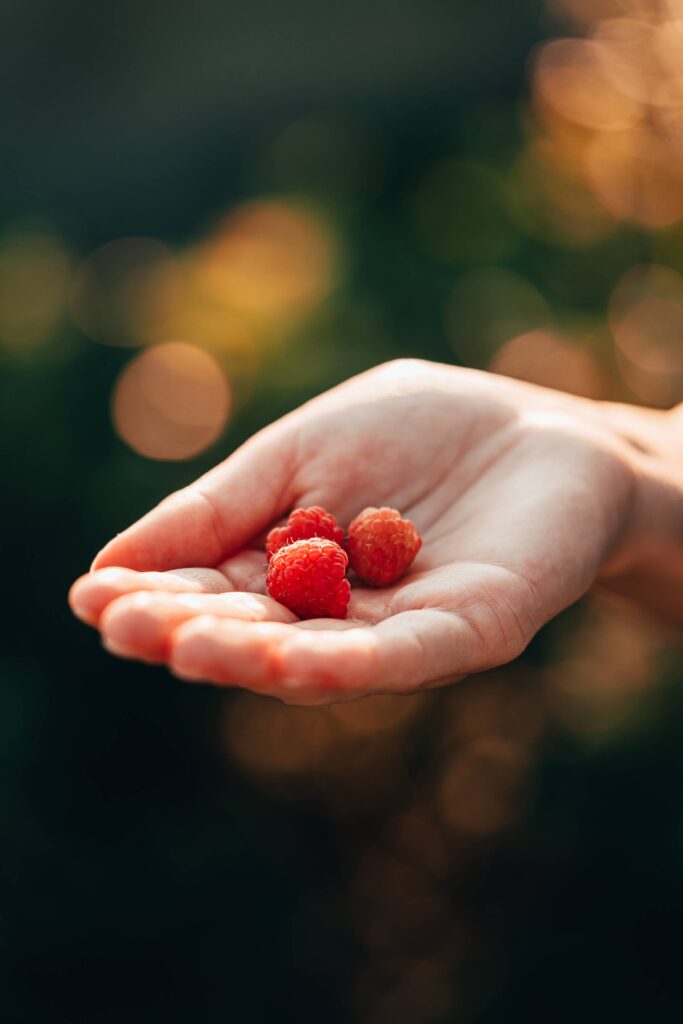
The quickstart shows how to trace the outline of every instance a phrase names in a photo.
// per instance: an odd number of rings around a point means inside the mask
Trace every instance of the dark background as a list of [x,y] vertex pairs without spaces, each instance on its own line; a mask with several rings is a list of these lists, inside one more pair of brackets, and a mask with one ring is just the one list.
[[[111,534],[222,457],[260,426],[349,374],[401,354],[485,366],[507,337],[481,313],[471,275],[490,267],[513,275],[509,336],[537,326],[524,287],[545,309],[556,340],[541,383],[564,386],[568,366],[585,394],[665,405],[677,397],[661,374],[626,372],[606,326],[605,308],[620,276],[645,259],[681,271],[681,223],[615,216],[603,233],[579,240],[528,213],[546,203],[546,184],[515,178],[519,157],[539,129],[529,98],[529,54],[544,37],[581,30],[530,0],[300,2],[91,3],[5,0],[0,11],[0,409],[3,443],[3,626],[0,755],[2,766],[1,1006],[4,1020],[33,1022],[270,1021],[349,1023],[680,1020],[682,698],[675,649],[658,629],[600,601],[571,610],[545,630],[515,666],[424,697],[374,699],[348,709],[296,710],[245,695],[180,684],[163,671],[111,659],[66,609],[67,587]],[[188,259],[222,214],[262,196],[275,203],[312,202],[337,252],[334,283],[282,332],[266,324],[248,352],[208,344],[201,334],[183,339],[210,350],[233,385],[235,409],[218,443],[192,460],[163,462],[138,455],[117,436],[109,413],[112,387],[137,345],[105,345],[78,328],[71,283],[86,256],[115,238],[152,237]]]

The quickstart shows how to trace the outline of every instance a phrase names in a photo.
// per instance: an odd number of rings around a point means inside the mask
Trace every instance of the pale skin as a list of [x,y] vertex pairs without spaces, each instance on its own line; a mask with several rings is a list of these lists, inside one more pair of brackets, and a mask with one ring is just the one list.
[[[413,360],[402,360],[376,368],[324,394],[266,428],[209,473],[166,500],[103,547],[88,574],[75,581],[68,598],[75,615],[99,629],[105,648],[119,656],[165,664],[179,678],[241,687],[295,704],[325,704],[375,693],[407,693],[449,682],[514,659],[544,624],[597,584],[609,589],[683,630],[683,407],[664,413],[586,400],[485,373]],[[297,506],[324,505],[344,527],[366,505],[389,505],[416,523],[424,544],[408,575],[391,587],[377,590],[353,585],[348,620],[300,620],[265,593],[264,532]]]

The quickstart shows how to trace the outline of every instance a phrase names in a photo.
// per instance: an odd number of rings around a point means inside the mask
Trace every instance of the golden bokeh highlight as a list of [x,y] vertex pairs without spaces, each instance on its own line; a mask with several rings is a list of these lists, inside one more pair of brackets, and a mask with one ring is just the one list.
[[596,40],[574,39],[560,39],[548,42],[540,48],[536,61],[533,83],[534,97],[538,107],[550,117],[559,116],[582,127],[597,130],[623,129],[633,124],[639,117],[639,103],[616,84],[609,71],[609,55],[605,46],[601,46]]
[[[586,34],[584,38],[552,39],[539,47],[532,65],[532,95],[538,122],[536,135],[545,141],[545,168],[551,177],[576,179],[613,218],[656,231],[677,224],[683,217],[683,10],[676,2],[660,3],[653,1],[590,4],[558,1],[554,6],[566,7]],[[557,189],[557,202],[561,203],[562,192]]]
[[243,768],[260,777],[276,775],[295,775],[312,771],[327,758],[339,734],[335,722],[327,711],[291,708],[271,700],[264,700],[244,695],[238,697],[230,707],[226,733],[230,752]]
[[189,343],[210,349],[215,353],[233,356],[248,356],[256,344],[254,332],[244,318],[222,300],[208,296],[200,284],[195,254],[191,251],[175,263],[161,267],[147,279],[145,291],[135,313],[138,336],[145,344],[180,337]]
[[502,738],[523,747],[533,746],[541,737],[545,724],[545,711],[542,698],[540,677],[527,666],[513,664],[502,670],[490,671],[457,690],[450,701],[444,723],[444,740],[448,749],[489,737]]
[[[178,254],[162,243],[150,238],[122,238],[103,245],[83,260],[70,286],[70,311],[73,322],[88,338],[114,346],[154,346],[150,355],[130,364],[119,379],[113,399],[115,425],[122,438],[135,450],[153,459],[183,459],[193,457],[213,442],[224,427],[230,402],[244,402],[265,358],[320,307],[338,280],[338,247],[330,226],[310,208],[286,199],[248,201],[227,214],[202,238]],[[231,381],[229,390],[219,364],[223,365]]]
[[524,746],[492,735],[472,741],[454,756],[447,767],[440,785],[439,794],[443,819],[449,827],[480,835],[487,835],[504,830],[515,824],[523,808],[521,797],[526,779],[528,759]]
[[304,207],[276,200],[261,200],[244,204],[229,214],[197,248],[195,270],[198,280],[207,294],[238,312],[259,322],[264,320],[286,322],[299,318],[320,303],[331,290],[334,279],[334,247],[330,233],[320,218]]
[[680,102],[683,79],[680,62],[682,41],[680,37],[682,25],[677,21],[657,22],[632,18],[620,17],[599,22],[593,34],[594,43],[604,52],[604,70],[621,94],[630,97],[639,104],[651,104],[657,107],[677,106]]
[[[592,611],[561,644],[549,674],[551,684],[548,690],[553,715],[573,732],[593,742],[602,741],[636,722],[648,691],[658,678],[658,664],[666,651],[663,634],[657,626],[634,613],[628,614],[622,606],[605,601],[595,603]],[[605,657],[605,651],[610,651],[610,658]]]
[[263,200],[243,204],[221,219],[212,230],[172,260],[161,261],[147,271],[134,303],[128,307],[130,331],[141,345],[179,339],[210,351],[226,366],[237,397],[244,400],[264,360],[287,341],[322,304],[338,280],[338,248],[330,226],[308,208],[286,200]]
[[602,375],[598,366],[592,356],[574,342],[551,330],[536,330],[516,336],[505,343],[495,354],[488,367],[490,371],[534,384],[590,398],[600,398],[603,393]]
[[11,232],[0,241],[0,344],[7,349],[18,353],[32,350],[50,341],[63,318],[67,304],[72,270],[70,256],[63,243],[56,235],[31,229]]
[[[300,792],[302,786],[312,792],[326,792],[333,785],[333,801],[339,814],[376,802],[389,790],[405,783],[400,766],[402,739],[423,709],[424,701],[391,696],[378,696],[351,703],[316,709],[291,707],[245,694],[230,702],[225,722],[225,738],[231,757],[247,771],[265,783],[286,789],[290,780],[294,786],[293,792]],[[373,786],[366,785],[367,778],[372,778]]]
[[413,718],[418,708],[413,701],[399,697],[378,695],[364,700],[334,705],[330,708],[330,712],[347,735],[372,736],[382,731],[399,729]]
[[230,390],[224,373],[217,361],[207,352],[182,342],[169,342],[154,346],[138,354],[125,368],[116,382],[112,404],[114,425],[119,435],[134,451],[148,458],[160,460],[184,460],[198,455],[218,439],[227,421],[230,409]]
[[620,369],[627,383],[639,398],[656,405],[667,407],[683,399],[683,277],[670,268],[653,264],[634,266],[621,278],[612,293],[609,305],[609,320]]
[[586,182],[607,211],[618,219],[629,220],[651,229],[665,228],[675,224],[683,217],[683,161],[672,153],[672,143],[650,127],[643,126],[627,132],[596,136],[587,146],[583,157]]

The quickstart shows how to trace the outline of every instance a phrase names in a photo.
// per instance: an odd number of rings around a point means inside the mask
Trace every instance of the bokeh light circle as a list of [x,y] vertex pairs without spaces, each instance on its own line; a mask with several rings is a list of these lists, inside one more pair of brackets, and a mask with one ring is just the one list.
[[640,128],[628,131],[606,133],[596,136],[587,148],[584,157],[584,167],[588,183],[607,210],[619,219],[629,219],[647,228],[654,229],[675,225],[683,216],[683,175],[680,164],[673,160],[670,143],[650,129]]
[[657,405],[667,406],[683,399],[683,277],[671,268],[654,264],[643,264],[630,268],[616,286],[609,301],[609,320],[620,369],[625,380],[639,398]]
[[591,398],[599,398],[602,394],[602,383],[600,371],[590,354],[576,344],[549,330],[534,330],[510,339],[495,355],[488,368],[493,372],[541,386]]
[[543,44],[536,56],[533,86],[537,104],[562,118],[588,129],[622,129],[634,123],[639,117],[639,106],[636,100],[621,88],[614,80],[608,48],[595,40],[575,39],[560,39]]
[[214,299],[229,304],[232,309],[260,320],[287,319],[299,316],[313,308],[325,297],[333,285],[335,256],[332,236],[326,226],[313,212],[295,204],[277,200],[258,200],[241,205],[217,226],[196,251],[195,271],[202,286]]
[[218,438],[228,419],[231,399],[229,385],[219,364],[208,352],[182,342],[167,342],[143,351],[126,366],[115,385],[112,404],[112,411],[115,427],[120,437],[138,454],[157,460],[184,460],[198,455]]
[[683,5],[677,0],[621,0],[593,5],[580,0],[556,0],[561,7],[574,14],[589,38],[554,39],[541,45],[535,55],[532,72],[532,91],[535,109],[543,129],[552,142],[560,171],[584,186],[616,221],[630,221],[650,231],[670,227],[683,219]]
[[520,812],[520,799],[528,766],[528,755],[521,745],[499,737],[483,737],[468,744],[451,759],[442,781],[439,794],[445,824],[450,828],[485,835],[504,830],[514,824]]

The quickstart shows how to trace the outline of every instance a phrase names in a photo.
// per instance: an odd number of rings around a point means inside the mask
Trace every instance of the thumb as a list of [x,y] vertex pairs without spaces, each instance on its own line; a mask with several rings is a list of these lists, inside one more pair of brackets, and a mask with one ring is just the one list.
[[92,570],[116,565],[142,571],[156,571],[195,566],[214,566],[244,546],[255,535],[266,528],[290,506],[293,500],[296,450],[291,430],[278,424],[256,435],[218,466],[187,487],[171,495],[139,520],[106,544],[93,561]]

